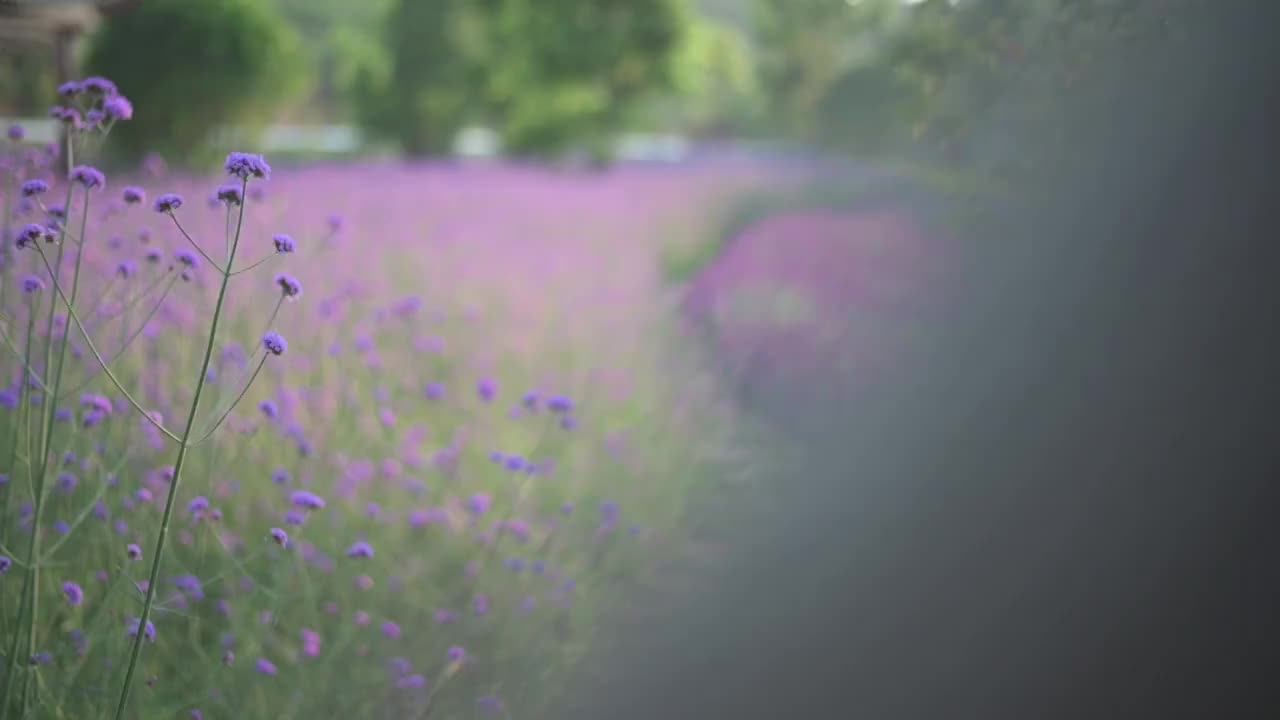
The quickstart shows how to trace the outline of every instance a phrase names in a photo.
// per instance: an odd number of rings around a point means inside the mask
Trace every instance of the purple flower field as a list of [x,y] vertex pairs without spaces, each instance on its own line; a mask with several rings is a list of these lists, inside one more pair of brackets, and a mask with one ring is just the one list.
[[711,328],[720,364],[749,380],[811,384],[838,377],[852,379],[855,386],[885,382],[910,350],[911,334],[920,325],[919,318],[947,301],[950,291],[946,259],[948,248],[911,216],[895,211],[798,210],[774,215],[751,225],[728,243],[721,256],[694,278],[682,305],[686,314],[701,326]]
[[[101,82],[68,92],[73,158],[23,145],[17,129],[3,150],[4,221],[0,449],[0,627],[4,640],[0,712],[125,717],[410,717],[533,714],[568,686],[597,626],[627,601],[627,586],[681,548],[686,506],[739,451],[724,368],[760,361],[795,374],[842,367],[833,350],[859,326],[836,311],[858,306],[891,320],[929,295],[931,248],[900,216],[808,213],[765,220],[738,239],[686,288],[670,288],[661,271],[664,251],[698,240],[712,209],[729,196],[795,180],[797,171],[740,159],[586,172],[501,164],[371,164],[275,169],[260,155],[231,152],[220,175],[175,177],[153,159],[136,172],[106,174],[88,164],[129,101]],[[702,361],[688,330],[711,318],[718,366]],[[866,334],[866,358],[892,358],[892,342]]]
[[168,177],[155,162],[132,174],[105,174],[89,165],[124,99],[105,86],[70,94],[80,112],[63,111],[74,139],[72,160],[18,144],[19,130],[4,149],[7,241],[3,258],[3,407],[0,411],[0,637],[4,638],[0,710],[79,717],[420,717],[535,710],[565,687],[595,628],[625,596],[626,583],[678,547],[685,504],[730,448],[733,421],[716,379],[672,342],[679,334],[657,259],[670,228],[689,223],[725,193],[771,181],[771,170],[742,163],[586,173],[511,166],[370,165],[279,170],[259,156],[232,152],[221,175]]

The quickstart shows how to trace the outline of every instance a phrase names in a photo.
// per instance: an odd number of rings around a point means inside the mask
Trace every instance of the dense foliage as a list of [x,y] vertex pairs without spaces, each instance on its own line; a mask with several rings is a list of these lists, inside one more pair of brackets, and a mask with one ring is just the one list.
[[356,99],[368,127],[397,139],[405,152],[415,155],[441,151],[452,141],[455,131],[470,121],[494,126],[511,152],[537,154],[560,151],[572,144],[597,140],[604,134],[626,125],[637,102],[673,84],[672,61],[680,46],[685,19],[679,0],[543,0],[452,0],[430,3],[400,0],[386,19],[385,46],[389,51],[389,69],[380,69],[371,61],[357,68]]
[[85,64],[90,72],[110,76],[131,89],[139,107],[147,108],[131,124],[120,127],[111,147],[133,156],[152,150],[164,152],[176,161],[207,159],[212,133],[221,126],[231,124],[250,128],[269,117],[298,87],[301,76],[298,37],[268,5],[252,0],[149,0],[131,11],[110,17],[93,39]]
[[[1099,49],[1130,41],[1136,32],[1158,30],[1164,7],[1178,4],[1153,0],[925,0],[909,5],[896,0],[861,0],[852,3],[823,0],[756,0],[757,61],[773,126],[790,137],[841,147],[860,154],[901,155],[925,152],[932,161],[991,161],[991,147],[975,145],[992,139],[992,127],[1008,128],[1011,116],[1040,113],[1036,120],[1019,125],[1043,133],[1052,126],[1052,98],[1089,68],[1089,60]],[[999,163],[1017,163],[1017,158],[1005,157]]]

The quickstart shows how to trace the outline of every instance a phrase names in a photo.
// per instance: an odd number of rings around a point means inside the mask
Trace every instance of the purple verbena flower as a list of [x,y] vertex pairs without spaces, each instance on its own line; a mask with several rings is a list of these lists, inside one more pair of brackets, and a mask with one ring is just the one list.
[[31,295],[36,293],[45,289],[46,285],[40,277],[33,275],[29,275],[23,279],[22,286],[22,290],[24,294]]
[[305,510],[319,510],[325,508],[325,501],[318,496],[310,492],[298,490],[292,493],[291,498],[291,503],[295,506]]
[[20,190],[21,197],[33,197],[47,193],[50,189],[48,183],[40,179],[31,179],[22,184]]
[[62,586],[62,591],[69,605],[73,607],[78,607],[83,603],[84,595],[82,588],[75,582],[67,581]]
[[262,674],[270,676],[274,676],[277,674],[278,670],[275,664],[265,658],[259,658],[256,662],[255,666],[257,671]]
[[292,276],[285,273],[280,273],[275,276],[275,284],[281,288],[281,292],[284,298],[294,299],[301,296],[302,292],[302,287],[299,281]]
[[47,227],[37,224],[28,224],[19,231],[15,239],[15,246],[19,249],[23,249],[29,245],[33,245],[43,238],[49,239],[51,235]]
[[466,657],[466,652],[464,648],[456,646],[448,648],[447,655],[448,661],[451,663],[458,663],[463,661]]
[[106,180],[104,174],[95,168],[83,165],[73,168],[69,175],[70,182],[78,182],[87,189],[102,188],[105,184]]
[[137,544],[129,543],[126,547],[126,554],[129,559],[135,561],[141,559],[143,554],[141,548]]
[[552,396],[547,403],[549,409],[554,412],[561,413],[566,413],[571,412],[574,408],[574,403],[570,398],[563,396]]
[[420,674],[409,674],[397,680],[397,689],[418,689],[425,688],[427,684],[426,678]]
[[488,511],[492,504],[492,499],[490,495],[482,493],[471,495],[467,503],[467,509],[474,515],[482,515]]
[[[136,637],[140,623],[140,618],[131,618],[127,621],[126,630],[129,637]],[[148,620],[145,627],[144,636],[147,641],[154,642],[156,638],[156,628],[152,622]]]
[[246,180],[250,178],[266,179],[270,176],[271,169],[269,165],[261,155],[238,152],[232,152],[227,157],[224,168],[228,174]]
[[118,89],[114,82],[106,78],[99,76],[92,76],[84,79],[80,84],[83,92],[94,93],[107,97],[111,97],[118,94]]
[[278,356],[283,355],[287,349],[287,341],[278,333],[272,331],[265,334],[263,338],[263,345],[266,350],[272,354]]
[[310,657],[315,657],[320,654],[321,646],[321,636],[316,632],[309,629],[303,629],[301,633],[303,640],[303,652]]
[[259,409],[266,418],[273,420],[278,417],[279,413],[278,407],[274,401],[270,400],[264,400],[259,405]]
[[243,202],[242,187],[234,185],[225,185],[218,188],[214,197],[215,201],[226,203],[228,206],[235,205],[241,205]]
[[154,208],[156,212],[172,212],[180,208],[183,204],[183,199],[179,194],[169,193],[158,197],[154,203]]
[[203,600],[205,596],[203,590],[201,581],[195,575],[182,575],[174,579],[175,586],[192,600],[197,601]]
[[352,545],[347,551],[347,556],[351,558],[372,558],[374,555],[374,550],[367,542],[359,541]]
[[6,134],[9,140],[15,142],[20,142],[24,139],[26,134],[25,129],[21,124],[13,124],[8,127]]
[[129,205],[141,204],[146,200],[146,192],[141,188],[134,186],[128,186],[123,189],[122,194],[123,201]]
[[183,266],[190,269],[195,269],[199,267],[200,260],[195,253],[185,249],[181,249],[174,252],[175,259]]
[[100,394],[92,393],[86,393],[81,395],[80,402],[83,407],[89,408],[107,414],[111,414],[113,410],[113,404],[108,398]]
[[286,234],[278,234],[273,236],[273,243],[276,249],[277,253],[287,254],[288,253],[294,253],[296,249],[296,244],[292,237]]
[[272,539],[279,545],[283,547],[287,546],[289,539],[287,533],[282,529],[274,526],[269,532]]
[[124,96],[117,96],[104,101],[102,109],[103,113],[107,118],[125,121],[130,120],[133,116],[133,107],[131,102]]

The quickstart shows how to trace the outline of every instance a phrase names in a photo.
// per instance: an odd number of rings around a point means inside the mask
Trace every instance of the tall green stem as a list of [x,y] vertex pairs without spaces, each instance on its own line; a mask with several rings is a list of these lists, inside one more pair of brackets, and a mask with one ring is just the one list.
[[[0,707],[0,715],[8,717],[9,699],[18,667],[17,659],[21,634],[16,626],[12,631],[8,655],[9,660],[3,696]],[[24,356],[26,360],[25,366],[29,367],[32,342],[34,334],[37,305],[33,302],[29,312]],[[26,408],[26,415],[30,415],[30,403],[26,392],[29,382],[29,371],[23,373],[22,381],[19,388],[19,408]],[[21,424],[15,417],[13,440],[8,467],[11,475],[16,464],[17,447]],[[24,583],[17,610],[16,625],[20,626],[26,608],[27,584],[30,580],[30,575],[24,575]],[[8,502],[12,489],[7,487],[4,491],[4,501],[0,509],[0,518],[7,516]],[[24,398],[27,402],[23,406]]]
[[[81,244],[76,254],[70,298],[66,298],[68,318],[61,340],[50,394],[44,397],[44,424],[41,435],[41,455],[36,480],[33,502],[33,522],[32,539],[28,546],[27,571],[31,578],[28,601],[29,612],[28,637],[28,649],[34,653],[36,649],[39,601],[39,577],[40,565],[38,561],[40,540],[39,530],[44,508],[44,488],[50,462],[49,452],[53,442],[53,432],[56,419],[56,404],[70,337],[70,316],[73,311],[78,295],[79,283],[85,250],[87,221],[90,208],[90,192],[86,187],[80,234]],[[30,675],[24,681],[23,704],[23,717],[27,713],[31,692],[34,688]],[[64,228],[70,221],[69,203],[67,216]],[[65,244],[65,228],[62,239]],[[55,287],[59,280],[54,278]]]
[[[162,556],[183,468],[190,446],[190,440],[216,339],[218,325],[230,277],[230,273],[223,269],[221,283],[215,307],[201,368],[197,380],[193,399],[179,448],[160,526],[152,555],[147,591],[131,650],[129,660],[114,716],[115,720],[123,718],[128,701],[132,682],[136,669],[158,585]],[[237,249],[243,223],[244,207],[242,203],[228,259],[229,267]],[[247,178],[242,183],[242,198],[247,187]]]
[[18,186],[20,164],[17,151],[14,155],[14,167],[12,172],[9,176],[9,183],[4,189],[4,199],[3,217],[0,221],[0,240],[4,240],[4,245],[0,247],[0,307],[6,307],[5,303],[7,287],[7,261],[12,255],[9,245],[13,203],[12,199]]
[[[24,620],[27,624],[28,651],[33,651],[38,607],[38,570],[31,562],[38,551],[40,523],[43,506],[43,482],[47,464],[50,439],[44,428],[52,428],[57,390],[56,380],[49,393],[44,394],[41,410],[41,432],[38,445],[40,455],[38,460],[29,456],[28,463],[34,489],[31,537],[28,547],[28,559],[24,576],[23,593],[26,597],[25,608],[20,607],[17,624],[20,635]],[[59,289],[59,281],[69,222],[73,185],[70,178],[71,148],[68,142],[67,188],[63,207],[64,211],[59,233],[58,251],[54,265],[50,268],[51,282],[54,289]],[[50,303],[46,325],[44,361],[41,375],[47,385],[53,365],[53,349],[54,345],[53,326],[58,304],[54,298]],[[0,706],[4,711],[3,717],[8,717],[13,681],[18,665],[17,652],[11,654],[4,695],[0,699]],[[30,673],[24,680],[22,708],[25,717],[28,707]],[[86,191],[85,220],[88,215],[88,196]],[[64,332],[63,352],[70,332]],[[78,279],[80,253],[78,257],[76,274]],[[28,421],[28,440],[32,430]],[[81,236],[83,245],[83,227]]]
[[[10,482],[0,489],[3,496],[0,500],[0,518],[4,518],[7,514],[12,483],[17,461],[17,448],[22,424],[17,417],[16,411],[13,425],[9,458],[4,471],[10,475]],[[23,355],[24,369],[18,395],[18,408],[24,408],[23,403],[26,399],[26,390],[29,384],[30,368],[30,357],[36,317],[36,303],[33,301],[29,310],[26,336]]]

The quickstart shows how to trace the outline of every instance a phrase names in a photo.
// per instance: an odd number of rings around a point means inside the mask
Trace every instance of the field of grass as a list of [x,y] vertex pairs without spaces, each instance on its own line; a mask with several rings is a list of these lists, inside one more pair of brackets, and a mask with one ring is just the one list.
[[[603,618],[660,559],[680,550],[685,511],[732,448],[733,417],[714,374],[677,344],[659,259],[665,238],[733,184],[765,175],[747,168],[622,168],[594,174],[509,166],[353,165],[274,172],[234,163],[219,177],[181,177],[141,172],[98,178],[81,170],[68,184],[66,160],[13,142],[3,148],[6,243],[0,300],[0,385],[0,717],[534,717],[567,684]],[[86,159],[107,133],[94,127],[79,132],[76,152]],[[156,211],[163,193],[179,193],[182,206]],[[147,628],[131,663],[139,617]],[[127,203],[130,185],[147,196]]]

